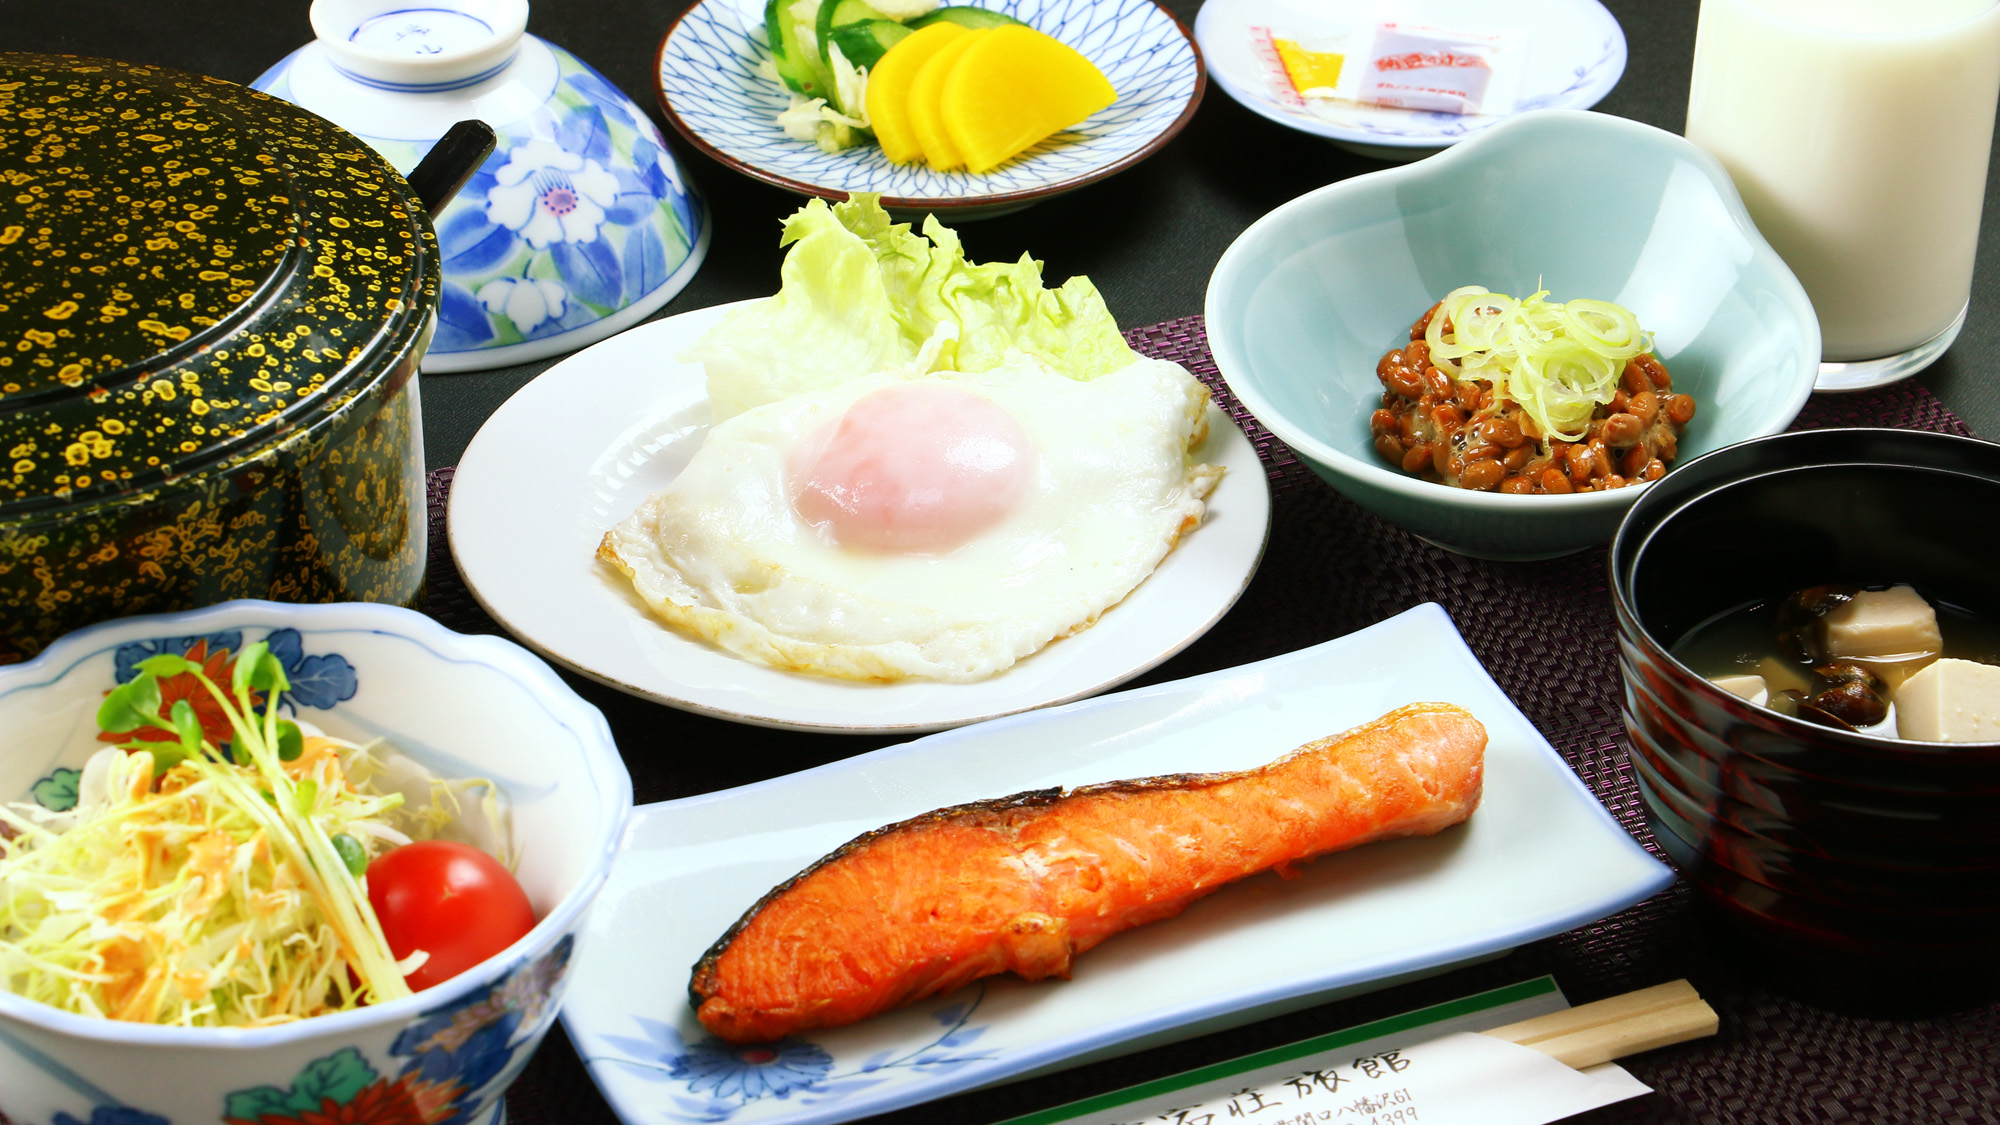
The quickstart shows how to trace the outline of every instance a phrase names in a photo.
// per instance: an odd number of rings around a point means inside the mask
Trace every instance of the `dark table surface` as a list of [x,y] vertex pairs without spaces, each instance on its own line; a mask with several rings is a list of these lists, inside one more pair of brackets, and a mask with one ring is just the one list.
[[[978,261],[1038,256],[1054,281],[1078,272],[1091,276],[1122,326],[1138,326],[1201,312],[1209,271],[1247,224],[1308,189],[1385,166],[1255,116],[1212,85],[1198,112],[1181,136],[1136,169],[1025,211],[959,227],[969,255]],[[779,223],[799,198],[738,176],[697,154],[666,126],[651,91],[655,45],[684,0],[540,0],[529,30],[573,51],[651,111],[713,213],[714,239],[704,266],[661,316],[771,293],[777,284]],[[0,49],[72,53],[156,64],[247,82],[311,37],[305,0],[0,0]],[[1926,1094],[1891,1114],[1888,1093],[1855,1092],[1840,1075],[1858,1060],[1832,1052],[1784,1062],[1809,1078],[1796,1089],[1704,1097],[1683,1081],[1660,1081],[1645,1121],[2000,1120],[2000,1094],[1991,1075],[1954,1085],[1952,1067],[1990,1067],[1995,1057],[1992,1011],[1957,1029],[1969,1053],[1930,1061],[1903,1076]],[[872,749],[890,739],[796,734],[741,727],[669,710],[572,678],[579,691],[605,710],[632,770],[639,801],[657,801],[750,782]],[[995,1120],[1439,999],[1447,983],[1415,986],[1003,1089],[988,1099],[956,1099],[897,1115],[906,1120]],[[1631,57],[1621,83],[1595,108],[1678,132],[1683,125],[1697,10],[1696,0],[1605,0],[1627,33]],[[1981,435],[2000,434],[2000,380],[1987,375],[2000,353],[2000,259],[1992,177],[1969,319],[1956,345],[1919,380]],[[490,372],[424,377],[422,387],[427,461],[431,467],[453,465],[488,414],[553,360]],[[611,1121],[609,1109],[580,1079],[581,1068],[558,1030],[539,1054],[512,1103],[517,1121]],[[1611,980],[1588,962],[1592,941],[1576,941],[1524,963],[1521,975],[1550,970],[1582,1000]],[[1726,1084],[1754,1079],[1724,1049],[1674,1073]],[[1782,1017],[1809,1025],[1818,1016],[1760,992],[1736,1017],[1752,1024]],[[1152,677],[1193,674],[1223,665],[1228,653],[1198,644]],[[1893,1022],[1867,1024],[1863,1038],[1896,1048],[1904,1029]],[[1191,26],[1200,0],[1167,0],[1167,5]],[[1304,643],[1346,632],[1346,623]]]

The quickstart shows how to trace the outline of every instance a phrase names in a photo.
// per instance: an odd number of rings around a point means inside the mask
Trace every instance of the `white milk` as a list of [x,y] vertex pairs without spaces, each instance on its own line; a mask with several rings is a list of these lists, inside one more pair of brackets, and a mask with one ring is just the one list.
[[1856,360],[1905,352],[1949,327],[1968,300],[2000,75],[2000,3],[1995,0],[1702,0],[1686,135],[1725,165],[1759,228],[1803,283],[1820,319],[1825,360]]

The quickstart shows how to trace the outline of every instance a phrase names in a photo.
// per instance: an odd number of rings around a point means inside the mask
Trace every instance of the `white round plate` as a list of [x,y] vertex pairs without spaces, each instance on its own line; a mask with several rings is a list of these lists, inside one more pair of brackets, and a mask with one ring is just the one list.
[[1523,34],[1525,54],[1517,103],[1508,115],[1463,115],[1346,103],[1322,117],[1299,98],[1261,45],[1268,37],[1293,38],[1324,30],[1330,9],[1320,0],[1207,0],[1195,20],[1195,35],[1216,83],[1231,97],[1255,113],[1295,129],[1325,137],[1365,155],[1406,160],[1440,149],[1520,113],[1543,108],[1589,108],[1615,87],[1627,62],[1627,46],[1620,24],[1597,0],[1415,0],[1397,9],[1397,17],[1406,22],[1477,33],[1512,31]]
[[1209,437],[1197,456],[1226,467],[1201,525],[1187,534],[1147,580],[1089,629],[1056,642],[989,680],[971,684],[854,682],[780,671],[675,633],[650,614],[623,575],[594,557],[602,535],[675,477],[700,445],[710,424],[704,371],[676,360],[731,306],[718,306],[651,322],[583,350],[557,364],[512,396],[479,430],[457,468],[448,510],[449,545],[465,581],[482,606],[515,636],[552,660],[618,689],[675,707],[762,726],[845,733],[922,732],[1075,700],[1107,690],[1163,662],[1206,632],[1237,601],[1261,558],[1269,524],[1269,494],[1254,447],[1226,414],[1211,407]]
[[664,36],[656,60],[655,87],[667,119],[695,146],[738,172],[804,194],[841,199],[854,192],[880,192],[890,210],[933,210],[960,218],[1003,213],[1098,180],[1136,164],[1168,141],[1192,116],[1206,86],[1201,57],[1184,25],[1152,0],[957,0],[1005,12],[1079,50],[1104,73],[1118,94],[1115,104],[988,173],[935,172],[923,165],[893,165],[873,142],[832,154],[786,136],[774,120],[790,103],[783,86],[756,73],[770,53],[764,41],[762,0],[702,0],[689,8]]

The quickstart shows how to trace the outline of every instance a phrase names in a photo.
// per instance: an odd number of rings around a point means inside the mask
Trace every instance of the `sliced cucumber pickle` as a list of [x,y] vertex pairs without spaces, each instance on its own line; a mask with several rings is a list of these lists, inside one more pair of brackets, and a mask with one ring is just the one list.
[[817,17],[816,36],[823,52],[833,30],[837,27],[874,20],[885,20],[890,18],[864,0],[822,0]]
[[854,66],[871,70],[888,49],[912,33],[911,28],[893,20],[877,19],[838,26],[831,32],[831,43],[838,46],[842,55]]
[[772,53],[774,68],[786,86],[794,92],[803,93],[810,76],[793,57],[786,30],[791,21],[786,0],[767,0],[765,8],[765,39]]
[[907,26],[913,30],[939,22],[952,22],[971,29],[985,29],[1023,22],[1001,11],[973,6],[949,6],[937,9],[909,22]]
[[826,98],[831,103],[837,103],[830,75],[810,26],[802,26],[792,9],[793,0],[766,0],[766,35],[773,52],[774,66],[788,88],[805,96]]

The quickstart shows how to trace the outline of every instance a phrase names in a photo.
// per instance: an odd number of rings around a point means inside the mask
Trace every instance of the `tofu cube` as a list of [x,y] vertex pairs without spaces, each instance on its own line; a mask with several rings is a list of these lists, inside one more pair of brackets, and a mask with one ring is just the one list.
[[1935,611],[1911,586],[1901,585],[1882,591],[1864,591],[1823,618],[1825,650],[1834,658],[1863,660],[1908,659],[1932,656],[1941,651],[1941,637]]
[[1768,700],[1768,690],[1766,682],[1762,676],[1745,674],[1717,677],[1711,680],[1715,686],[1759,706],[1767,705]]
[[1896,693],[1895,706],[1898,734],[1901,738],[1939,742],[2000,742],[2000,666],[1945,657],[1914,674]]
[[1761,660],[1749,674],[1762,678],[1767,695],[1790,689],[1795,689],[1809,693],[1812,689],[1812,683],[1802,665],[1775,657],[1767,656]]

